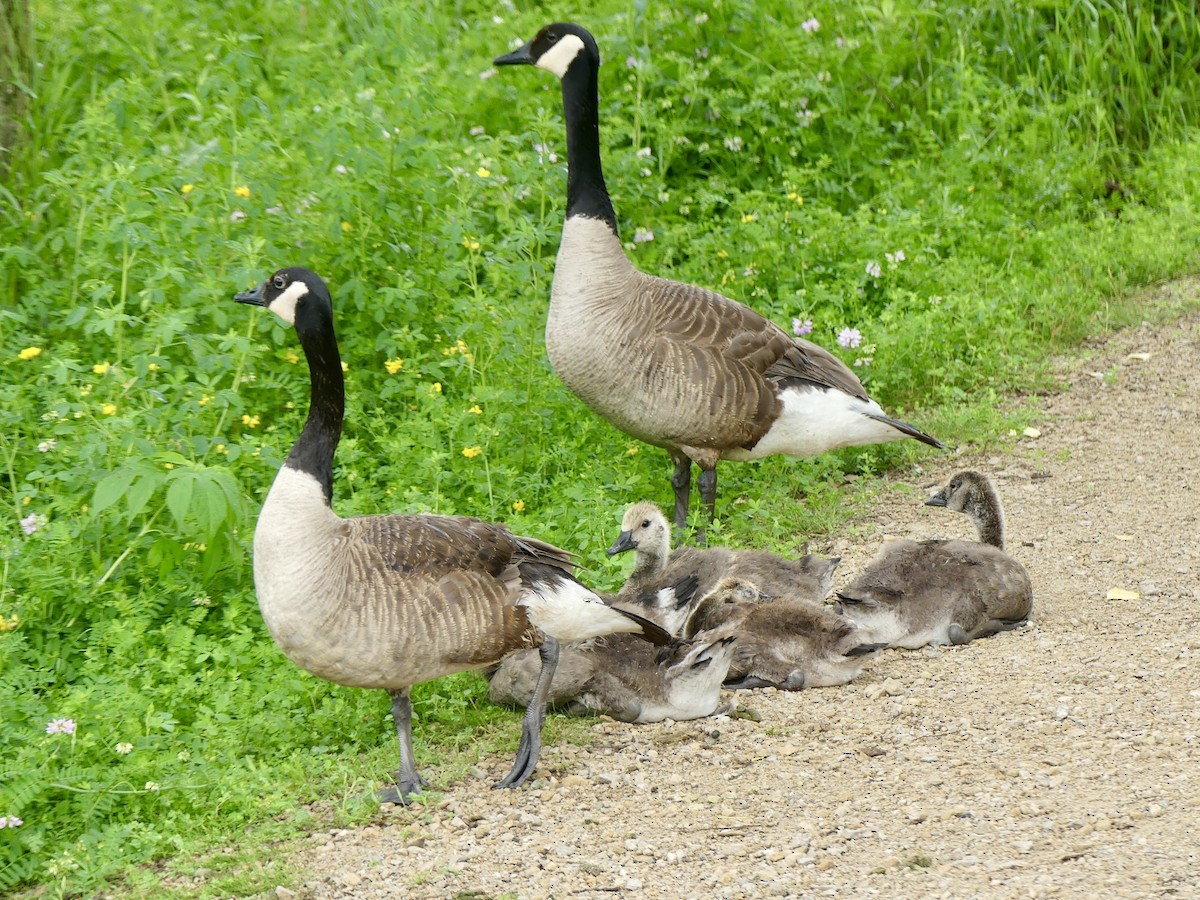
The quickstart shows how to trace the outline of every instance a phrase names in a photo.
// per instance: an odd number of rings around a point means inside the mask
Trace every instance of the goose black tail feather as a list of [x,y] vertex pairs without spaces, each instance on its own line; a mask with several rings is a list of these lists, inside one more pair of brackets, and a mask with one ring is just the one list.
[[885,415],[865,413],[868,417],[892,427],[907,436],[939,449],[944,448],[944,444],[939,440],[921,431],[912,425]]

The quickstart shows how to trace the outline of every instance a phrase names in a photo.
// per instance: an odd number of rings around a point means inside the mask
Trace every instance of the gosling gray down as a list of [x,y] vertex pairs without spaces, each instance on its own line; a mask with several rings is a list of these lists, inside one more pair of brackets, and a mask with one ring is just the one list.
[[[616,605],[646,616],[677,637],[684,634],[684,625],[692,616],[696,608],[729,579],[739,579],[743,587],[742,594],[728,599],[752,599],[757,601],[800,600],[822,603],[831,591],[838,558],[828,559],[810,553],[797,560],[785,559],[767,551],[737,550],[721,547],[696,548],[685,545],[670,552],[670,527],[663,512],[651,501],[641,501],[630,506],[623,516],[620,535],[608,549],[608,555],[634,551],[634,566],[615,601]],[[690,598],[668,594],[658,590],[690,575],[698,578],[698,586]]]
[[729,578],[696,607],[683,630],[688,639],[704,643],[725,635],[738,636],[724,686],[731,690],[770,687],[789,691],[846,684],[853,680],[887,644],[871,641],[867,630],[827,606],[803,600],[782,600],[763,604],[756,599],[757,588],[738,578]]
[[[738,639],[733,633],[727,633],[690,641],[681,641],[659,651],[639,640],[620,635],[598,638],[579,646],[564,646],[549,696],[549,705],[577,715],[606,715],[629,723],[651,723],[669,719],[680,721],[731,712],[732,704],[720,702],[720,695]],[[534,688],[538,668],[532,650],[517,651],[504,658],[490,680],[489,699],[503,705],[526,705]]]
[[1023,565],[1003,551],[1005,526],[1002,504],[988,477],[976,471],[961,471],[925,504],[965,513],[974,523],[981,542],[962,540],[891,541],[883,547],[873,562],[843,590],[838,592],[838,610],[863,627],[873,640],[912,650],[928,644],[961,644],[1026,624],[1032,611],[1033,597],[1031,581]]
[[568,173],[566,215],[555,269],[545,335],[547,354],[558,377],[593,411],[625,433],[666,450],[674,463],[675,526],[685,528],[690,500],[692,462],[699,467],[698,489],[710,521],[715,513],[718,459],[751,460],[777,454],[805,457],[838,448],[911,437],[937,448],[943,444],[914,426],[887,416],[848,366],[820,346],[793,336],[749,307],[704,288],[644,274],[633,267],[622,249],[615,212],[604,179],[600,156],[598,82],[600,54],[592,34],[574,23],[548,24],[527,44],[494,60],[496,65],[530,64],[551,72],[561,80],[566,128]]
[[521,739],[513,768],[497,786],[516,787],[537,768],[547,689],[557,661],[559,644],[612,633],[638,633],[661,643],[669,639],[656,625],[611,607],[571,576],[571,555],[549,543],[512,534],[503,526],[464,516],[408,515],[337,516],[332,507],[333,458],[342,431],[345,408],[344,383],[329,291],[319,276],[303,268],[284,268],[252,290],[235,295],[237,302],[265,307],[295,329],[309,368],[311,396],[306,423],[268,492],[256,526],[253,553],[255,587],[263,618],[275,642],[292,662],[315,675],[342,685],[386,690],[391,697],[401,759],[395,783],[379,793],[380,800],[402,802],[426,783],[417,771],[412,747],[410,686],[444,675],[487,666],[516,648],[538,646],[541,665],[539,679],[523,718]]

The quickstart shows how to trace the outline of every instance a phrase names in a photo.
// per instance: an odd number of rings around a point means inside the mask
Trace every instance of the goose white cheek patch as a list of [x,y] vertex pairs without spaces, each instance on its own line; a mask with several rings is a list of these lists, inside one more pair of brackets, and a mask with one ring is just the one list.
[[296,306],[298,302],[309,290],[307,285],[301,281],[293,281],[285,290],[268,305],[269,309],[290,325],[295,326]]
[[582,52],[585,46],[582,40],[578,36],[570,34],[565,36],[556,44],[536,61],[536,66],[552,72],[559,78],[563,78],[570,65]]

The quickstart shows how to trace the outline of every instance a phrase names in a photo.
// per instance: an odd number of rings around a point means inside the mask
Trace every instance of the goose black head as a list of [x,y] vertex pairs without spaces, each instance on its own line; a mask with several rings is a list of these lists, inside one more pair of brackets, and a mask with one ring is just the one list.
[[555,23],[543,27],[533,39],[521,47],[494,60],[494,65],[533,65],[551,72],[562,79],[578,59],[591,60],[595,65],[599,65],[599,52],[595,40],[587,30],[573,23]]
[[330,320],[332,315],[332,303],[328,289],[323,280],[310,270],[300,267],[289,267],[277,271],[254,289],[236,294],[234,298],[237,302],[264,307],[298,330],[322,325]]

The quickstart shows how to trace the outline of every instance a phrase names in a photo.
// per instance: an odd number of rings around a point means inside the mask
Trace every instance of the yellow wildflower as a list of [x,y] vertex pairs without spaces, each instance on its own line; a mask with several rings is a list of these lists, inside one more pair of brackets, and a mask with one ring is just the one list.
[[485,166],[480,166],[476,173],[478,177],[485,179],[491,177],[491,172]]
[[343,221],[341,224],[341,228],[344,233],[351,233],[353,225],[347,221]]
[[342,360],[341,365],[341,366],[343,373],[347,373],[349,371],[349,367],[347,363],[343,361]]
[[112,415],[116,413],[117,409],[116,405],[112,403],[104,403],[101,407],[102,413],[106,415]]
[[386,360],[384,365],[387,372],[393,375],[400,371],[403,367],[404,363],[403,359],[396,358]]
[[251,189],[247,186],[243,185],[236,188],[234,192],[237,197],[242,198],[248,198],[251,194]]
[[260,416],[242,415],[242,424],[253,429],[258,426],[260,422]]
[[42,348],[30,346],[20,351],[18,355],[21,360],[28,360],[36,357],[42,353]]
[[462,243],[465,248],[472,252],[480,251],[481,245],[479,241],[468,238],[464,238]]
[[804,201],[803,197],[796,192],[792,191],[787,194],[787,199],[795,201],[799,205],[803,205]]
[[194,189],[194,185],[190,183],[183,185],[180,190],[182,195],[186,196],[191,193]]
[[202,395],[198,402],[201,407],[208,405],[211,401],[212,397],[208,395]]
[[294,364],[298,363],[299,359],[299,355],[294,351],[287,351],[284,355],[284,360],[290,364]]
[[756,220],[757,216],[752,213],[746,213],[741,216],[741,223],[746,224],[750,223]]
[[635,444],[631,444],[627,446],[627,455],[636,455],[639,451],[640,448]]
[[106,362],[93,365],[92,369],[94,373],[101,376],[107,373],[110,367],[110,363]]
[[87,397],[92,393],[93,387],[91,384],[86,384],[81,387],[80,392],[80,397]]
[[443,390],[441,382],[435,382],[432,386],[432,392],[440,394]]
[[482,452],[482,448],[479,446],[473,446],[471,447],[465,447],[462,451],[463,456],[470,459],[479,456]]
[[160,370],[160,366],[156,363],[150,363],[148,366],[148,371],[155,372]]
[[482,409],[476,404],[471,407],[467,412],[474,415],[482,415]]
[[22,505],[27,505],[31,504],[32,500],[31,496],[24,496],[22,499]]
[[519,513],[525,510],[525,505],[523,501],[518,499],[513,502],[512,506],[513,510]]
[[226,447],[223,443],[219,443],[214,446],[214,450],[217,454],[227,455],[228,451]]
[[723,249],[719,249],[716,254],[719,258],[723,259],[728,257],[728,252]]

